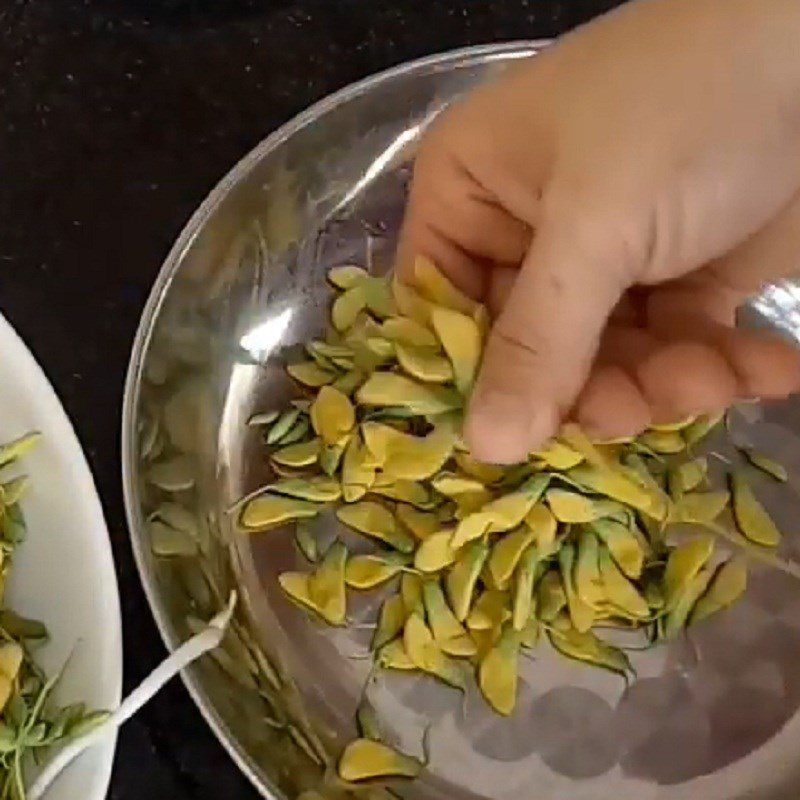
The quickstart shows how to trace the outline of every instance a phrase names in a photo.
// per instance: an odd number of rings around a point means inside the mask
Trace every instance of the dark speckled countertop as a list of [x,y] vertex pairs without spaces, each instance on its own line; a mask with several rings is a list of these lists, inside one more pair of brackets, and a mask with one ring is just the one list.
[[[120,583],[124,626],[126,691],[135,685],[164,655],[132,559],[122,506],[118,435],[124,373],[139,314],[164,255],[187,218],[219,178],[258,141],[315,100],[370,73],[425,54],[488,41],[554,36],[622,0],[122,0],[0,0],[0,307],[40,361],[71,416],[95,474],[108,519]],[[113,800],[255,798],[254,792],[206,727],[180,682],[175,681],[121,732],[110,796]]]

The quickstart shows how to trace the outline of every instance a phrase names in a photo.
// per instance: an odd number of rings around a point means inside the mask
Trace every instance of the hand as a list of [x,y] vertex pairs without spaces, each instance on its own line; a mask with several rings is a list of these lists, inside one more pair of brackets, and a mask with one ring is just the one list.
[[430,257],[457,285],[488,304],[495,320],[467,418],[466,435],[476,457],[495,462],[519,461],[556,431],[561,420],[570,416],[599,438],[633,434],[650,424],[726,407],[737,397],[781,398],[800,388],[800,357],[792,347],[772,337],[734,329],[736,307],[764,284],[788,275],[800,264],[800,7],[795,0],[639,0],[572,33],[544,53],[507,71],[442,114],[421,140],[397,257],[401,278],[417,253]]

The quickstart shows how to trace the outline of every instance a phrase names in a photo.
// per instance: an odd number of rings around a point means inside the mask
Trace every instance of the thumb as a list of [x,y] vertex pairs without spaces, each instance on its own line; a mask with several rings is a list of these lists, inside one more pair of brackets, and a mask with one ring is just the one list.
[[585,246],[593,237],[576,237],[574,226],[548,226],[538,231],[506,302],[492,329],[467,416],[466,437],[474,455],[481,460],[497,463],[520,462],[557,431],[561,418],[573,405],[588,375],[606,322],[626,287],[619,266],[623,260],[599,255],[603,250]]

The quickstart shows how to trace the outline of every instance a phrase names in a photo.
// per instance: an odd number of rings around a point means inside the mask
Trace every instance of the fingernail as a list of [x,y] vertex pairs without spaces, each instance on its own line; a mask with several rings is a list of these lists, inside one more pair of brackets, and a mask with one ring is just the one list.
[[471,403],[466,428],[466,434],[473,456],[482,461],[499,464],[511,464],[525,461],[531,450],[551,437],[557,427],[557,415],[543,406],[532,414],[529,400],[525,396],[496,392],[476,393]]

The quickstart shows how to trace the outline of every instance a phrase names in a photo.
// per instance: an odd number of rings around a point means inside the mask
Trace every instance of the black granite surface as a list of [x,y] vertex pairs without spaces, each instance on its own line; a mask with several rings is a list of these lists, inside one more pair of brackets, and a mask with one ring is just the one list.
[[[9,318],[50,377],[74,423],[95,474],[109,524],[121,589],[124,629],[126,691],[135,685],[165,655],[133,566],[121,496],[118,434],[124,372],[139,314],[165,253],[192,211],[230,166],[267,134],[320,97],[370,73],[425,54],[476,43],[553,36],[621,2],[611,0],[0,0],[0,311]],[[110,795],[115,800],[255,799],[256,795],[206,727],[180,682],[176,681],[127,725],[121,734]]]

